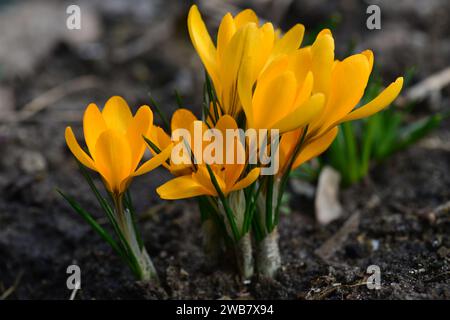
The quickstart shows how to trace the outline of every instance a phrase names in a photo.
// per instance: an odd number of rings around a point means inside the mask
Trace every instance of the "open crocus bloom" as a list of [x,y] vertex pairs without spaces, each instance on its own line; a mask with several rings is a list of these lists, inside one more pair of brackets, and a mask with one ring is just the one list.
[[[312,93],[323,93],[325,97],[324,106],[317,116],[311,121],[301,150],[294,162],[293,168],[297,167],[303,163],[321,154],[330,146],[337,134],[337,126],[344,122],[368,117],[380,111],[392,103],[400,92],[403,84],[403,78],[399,77],[379,94],[376,98],[362,106],[356,107],[363,96],[373,65],[374,59],[372,51],[368,50],[348,57],[342,61],[334,60],[334,41],[330,31],[325,28],[317,37],[313,45],[298,50],[297,63],[302,68],[312,72],[314,80]],[[304,129],[300,128],[283,136],[280,142],[280,166],[285,165],[300,140]]]
[[219,27],[217,38],[217,48],[213,43],[197,7],[193,5],[190,10],[188,18],[188,29],[193,44],[208,73],[211,78],[220,103],[224,113],[236,117],[241,108],[237,90],[237,80],[244,61],[248,64],[246,67],[249,77],[256,79],[270,62],[278,56],[292,52],[300,46],[304,33],[304,27],[299,24],[295,26],[281,38],[275,30],[272,24],[268,22],[259,27],[259,19],[253,11],[248,9],[241,12],[234,17],[229,13],[224,16]]
[[[182,108],[177,110],[176,110],[172,116],[171,123],[171,132],[175,132],[179,129],[183,129],[189,132],[190,137],[194,137],[194,122],[198,120],[196,116],[189,110]],[[189,149],[195,153],[197,152],[201,152],[204,150],[196,150],[196,145],[191,141],[185,141],[181,139],[177,139],[177,141],[172,141],[171,137],[160,127],[155,126],[150,137],[153,143],[161,150],[173,145],[186,143],[189,145]],[[178,176],[192,173],[194,168],[190,158],[184,159],[178,163],[176,163],[171,156],[169,163],[165,162],[162,165],[174,175]],[[207,128],[207,127],[203,122],[201,136]]]
[[298,64],[300,53],[299,49],[298,51],[288,55],[283,55],[273,60],[257,80],[255,85],[255,78],[250,75],[245,69],[241,72],[238,82],[238,89],[241,101],[246,115],[248,127],[258,129],[278,129],[282,133],[290,131],[306,125],[316,117],[322,110],[324,105],[325,95],[319,92],[312,95],[314,81],[313,72]]
[[[240,179],[247,164],[238,161],[239,155],[245,155],[245,150],[238,137],[233,137],[233,142],[227,143],[226,138],[227,137],[226,130],[228,129],[237,130],[237,125],[235,121],[231,116],[225,115],[220,118],[216,124],[215,129],[219,130],[224,138],[222,145],[227,147],[223,151],[217,163],[211,163],[210,167],[219,186],[222,193],[226,196],[232,192],[240,190],[247,187],[257,179],[260,173],[260,168],[253,168],[246,176]],[[164,199],[179,199],[193,197],[202,195],[219,196],[205,163],[197,165],[195,171],[188,175],[180,176],[169,181],[157,188],[157,193]],[[227,154],[232,154],[234,158],[232,161],[227,161]],[[227,149],[228,148],[233,148],[233,150]]]
[[327,132],[340,123],[352,120],[368,117],[388,106],[399,94],[403,84],[403,78],[399,77],[384,90],[374,99],[368,103],[358,108],[356,108],[364,94],[373,66],[374,58],[372,51],[368,50],[348,57],[342,61],[334,60],[334,42],[330,30],[326,29],[320,33],[312,46],[302,49],[304,52],[302,64],[309,65],[314,77],[314,85],[313,92],[320,92],[325,94],[325,105],[319,116],[312,122],[309,128],[308,138],[316,138]]
[[84,113],[83,124],[85,141],[89,151],[89,156],[78,143],[70,126],[66,128],[65,136],[68,147],[77,159],[85,166],[96,171],[101,175],[108,190],[116,195],[122,194],[127,188],[133,177],[147,173],[161,164],[170,156],[171,148],[167,148],[138,167],[145,151],[145,142],[142,135],[150,135],[153,124],[153,113],[148,106],[141,106],[135,116],[132,115],[129,107],[123,98],[114,96],[107,101],[102,113],[95,104],[90,104]]

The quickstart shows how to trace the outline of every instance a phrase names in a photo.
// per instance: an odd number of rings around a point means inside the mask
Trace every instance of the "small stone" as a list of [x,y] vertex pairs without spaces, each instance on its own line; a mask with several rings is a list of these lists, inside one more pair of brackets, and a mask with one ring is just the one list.
[[25,151],[22,155],[20,159],[20,167],[25,173],[30,174],[34,174],[41,173],[45,171],[47,167],[47,163],[46,160],[42,154],[36,151]]
[[380,241],[375,239],[372,239],[370,242],[372,250],[375,251],[377,251],[378,250],[380,245]]
[[438,249],[437,253],[440,258],[447,258],[445,257],[449,256],[450,250],[444,246],[443,246]]
[[325,225],[336,219],[340,218],[342,216],[343,210],[338,197],[339,193],[339,189],[341,177],[339,173],[334,169],[328,166],[325,166],[320,173],[316,196],[315,202],[315,206],[316,216],[317,220],[320,224]]
[[180,275],[184,277],[188,277],[189,275],[189,274],[186,270],[182,268],[180,271]]

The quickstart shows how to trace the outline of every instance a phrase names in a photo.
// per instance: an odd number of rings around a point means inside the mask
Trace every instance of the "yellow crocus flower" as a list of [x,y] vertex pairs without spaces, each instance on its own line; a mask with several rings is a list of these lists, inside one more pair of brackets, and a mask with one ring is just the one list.
[[229,12],[224,16],[219,27],[217,37],[217,48],[213,43],[196,5],[193,5],[189,11],[188,20],[188,27],[191,40],[213,83],[218,98],[224,113],[236,117],[242,107],[238,96],[237,85],[238,76],[245,60],[248,65],[246,67],[249,77],[256,79],[270,62],[280,55],[292,52],[300,46],[304,33],[303,25],[298,24],[288,31],[284,36],[280,37],[271,23],[265,23],[259,27],[259,20],[256,14],[250,9],[244,10],[234,17]]
[[[400,92],[403,85],[403,78],[399,77],[379,94],[376,98],[362,106],[357,107],[365,91],[373,65],[374,59],[372,51],[368,50],[361,53],[352,55],[341,61],[334,59],[334,41],[330,31],[326,29],[320,32],[312,46],[303,48],[296,53],[296,65],[302,69],[312,73],[314,78],[313,93],[323,93],[325,97],[324,106],[317,116],[310,122],[303,146],[294,163],[293,168],[297,167],[303,163],[321,154],[330,146],[337,134],[337,126],[344,122],[368,117],[380,111],[390,105]],[[280,167],[285,166],[301,137],[304,129],[301,128],[282,136],[280,143]]]
[[311,121],[322,111],[325,99],[324,94],[319,92],[313,94],[313,89],[314,81],[313,72],[306,69],[301,66],[297,65],[297,60],[298,53],[287,55],[283,55],[272,61],[258,79],[255,86],[255,79],[248,75],[252,72],[245,69],[241,72],[238,83],[238,89],[241,101],[246,115],[248,127],[258,129],[279,129],[281,134],[307,125]]
[[[219,130],[224,138],[223,146],[232,146],[235,150],[223,150],[222,157],[222,162],[209,164],[222,193],[226,196],[232,192],[240,190],[247,187],[257,179],[260,173],[260,168],[253,168],[244,178],[240,179],[247,164],[236,161],[232,163],[226,163],[227,156],[227,152],[231,152],[236,158],[245,151],[238,137],[234,137],[233,143],[227,143],[225,138],[227,129],[235,130],[238,128],[234,119],[228,115],[220,117],[214,129]],[[156,190],[161,198],[173,200],[198,196],[202,195],[219,196],[207,168],[206,164],[202,163],[197,165],[195,170],[190,174],[177,177],[165,183]]]
[[[172,116],[171,121],[171,131],[173,132],[178,129],[184,129],[188,130],[191,137],[194,137],[193,127],[195,121],[198,121],[197,117],[188,109],[181,108],[176,110]],[[171,138],[161,127],[155,126],[150,137],[152,142],[161,150],[179,143],[186,143],[182,141],[173,142]],[[194,168],[192,164],[186,163],[174,163],[171,156],[169,163],[165,162],[162,165],[174,175],[177,176],[188,174],[192,172]],[[195,148],[196,148],[195,144],[190,141],[186,141],[193,152],[196,152]],[[202,122],[202,134],[207,129],[206,125]],[[152,153],[156,153],[151,148]],[[207,144],[203,144],[204,147]],[[201,153],[203,150],[199,150]]]
[[374,57],[371,50],[367,50],[361,53],[352,55],[341,61],[334,59],[334,41],[331,33],[327,28],[320,33],[312,46],[304,49],[305,51],[303,63],[307,64],[310,59],[310,67],[313,73],[315,81],[313,92],[321,92],[325,94],[326,100],[325,105],[319,116],[313,121],[308,131],[308,138],[314,137],[317,138],[342,122],[368,117],[388,106],[399,94],[403,85],[403,78],[399,77],[385,89],[374,99],[368,103],[360,107],[356,108],[364,94],[372,69],[374,61]]
[[141,106],[134,117],[125,100],[118,96],[113,96],[106,103],[101,113],[95,104],[91,103],[85,111],[83,121],[84,138],[89,152],[89,155],[82,149],[76,139],[71,127],[67,127],[65,131],[65,137],[68,147],[77,159],[84,165],[100,174],[108,190],[116,196],[120,196],[127,188],[133,177],[147,173],[161,164],[170,156],[171,148],[167,148],[138,167],[145,151],[145,142],[142,135],[150,135],[153,124],[153,113],[148,106]]

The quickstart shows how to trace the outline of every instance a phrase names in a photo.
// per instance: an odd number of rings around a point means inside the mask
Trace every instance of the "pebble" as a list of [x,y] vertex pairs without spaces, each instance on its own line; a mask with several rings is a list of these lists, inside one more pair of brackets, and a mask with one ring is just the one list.
[[36,151],[32,151],[26,150],[22,155],[20,159],[20,167],[24,172],[28,174],[32,174],[41,173],[45,171],[47,167],[47,163],[46,160],[42,154]]

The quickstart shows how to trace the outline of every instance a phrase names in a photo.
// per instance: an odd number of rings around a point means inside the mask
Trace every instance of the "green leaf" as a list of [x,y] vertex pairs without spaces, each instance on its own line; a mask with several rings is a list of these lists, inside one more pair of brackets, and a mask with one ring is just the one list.
[[352,183],[358,181],[359,177],[359,166],[357,144],[354,126],[352,122],[347,122],[342,124],[343,133],[345,141],[346,148],[347,162],[347,169],[349,173],[349,178],[350,178],[349,182]]
[[273,229],[273,219],[272,215],[273,211],[273,203],[272,205],[273,199],[273,195],[274,179],[273,175],[271,175],[267,177],[266,184],[267,188],[266,189],[266,209],[265,207],[266,213],[266,218],[265,216],[266,223],[266,227],[268,232]]
[[251,185],[252,187],[252,191],[246,204],[246,212],[244,217],[243,230],[243,234],[247,233],[249,231],[253,218],[255,214],[257,204],[257,200],[264,184],[263,181],[261,181],[255,193],[254,191],[254,187],[257,183],[258,179]]
[[289,160],[286,170],[281,178],[281,183],[280,181],[277,197],[277,201],[275,209],[275,218],[271,228],[268,232],[272,232],[274,227],[278,225],[279,219],[279,214],[281,203],[282,197],[288,181],[292,167],[304,143],[308,130],[308,125],[304,129],[302,134],[295,148],[291,158]]
[[443,117],[439,114],[435,114],[414,122],[402,128],[399,133],[399,139],[396,145],[394,146],[393,151],[397,151],[405,148],[421,139],[431,131],[438,127],[442,121]]
[[57,191],[70,205],[74,210],[77,213],[111,246],[121,257],[124,257],[124,253],[113,238],[98,224],[91,214],[82,208],[79,203],[75,201],[71,196],[65,195],[62,191],[57,189]]
[[[210,78],[206,70],[205,71],[205,75],[206,89],[208,94],[209,100],[209,102],[213,102],[214,119],[211,119],[214,124],[218,121],[219,117],[219,101],[218,101],[214,86],[213,86]],[[209,104],[207,107],[209,111]]]
[[184,102],[183,104],[182,98],[178,91],[176,89],[174,92],[175,95],[178,108],[179,108],[183,109],[184,107]]
[[136,223],[136,216],[132,200],[130,191],[128,189],[125,193],[124,198],[124,204],[126,209],[130,212],[131,218],[133,225],[133,230],[134,230],[139,247],[141,251],[144,246],[144,244],[140,233]]
[[164,114],[161,110],[156,102],[150,94],[149,98],[152,105],[152,108],[155,110],[162,122],[162,126],[163,128],[166,132],[170,132],[170,126],[169,122]]
[[223,206],[225,210],[226,215],[231,227],[233,235],[235,241],[238,241],[240,238],[240,234],[237,227],[233,212],[232,211],[228,203],[227,199],[223,193],[209,164],[206,164],[207,169],[211,180],[218,194]]

